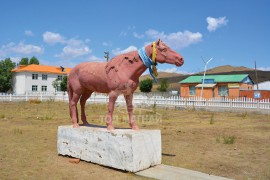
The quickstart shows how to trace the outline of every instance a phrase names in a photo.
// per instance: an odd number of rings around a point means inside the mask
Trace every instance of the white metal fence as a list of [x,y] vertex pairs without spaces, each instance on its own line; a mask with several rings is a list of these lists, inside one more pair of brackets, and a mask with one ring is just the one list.
[[[185,98],[177,96],[166,97],[160,96],[151,96],[143,94],[135,94],[133,98],[133,104],[139,106],[150,106],[154,105],[164,107],[182,107],[187,108],[191,107],[196,108],[209,108],[207,109],[216,108],[221,108],[232,109],[236,108],[241,109],[269,110],[270,110],[270,99],[259,100],[246,98],[237,98],[233,99],[223,98],[217,98],[207,99],[196,97]],[[0,92],[0,101],[27,101],[31,100],[50,101],[68,101],[68,94],[62,95],[64,94],[50,95],[39,94],[31,95],[24,95],[2,94]],[[104,94],[93,93],[91,97],[86,101],[89,103],[108,103],[109,99],[108,95]],[[125,104],[125,100],[122,95],[117,98],[116,103]]]

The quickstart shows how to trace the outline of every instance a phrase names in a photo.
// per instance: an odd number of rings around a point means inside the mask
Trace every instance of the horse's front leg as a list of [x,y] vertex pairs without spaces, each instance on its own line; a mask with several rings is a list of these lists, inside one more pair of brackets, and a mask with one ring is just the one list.
[[114,128],[112,124],[113,116],[113,114],[115,102],[119,94],[117,92],[113,91],[109,93],[109,98],[108,111],[106,125],[107,123],[107,129],[110,130],[114,130]]
[[124,96],[126,101],[127,109],[129,117],[129,121],[130,127],[134,130],[139,130],[139,129],[135,122],[133,112],[133,106],[132,102],[133,98],[133,94],[129,94],[131,95],[126,95]]

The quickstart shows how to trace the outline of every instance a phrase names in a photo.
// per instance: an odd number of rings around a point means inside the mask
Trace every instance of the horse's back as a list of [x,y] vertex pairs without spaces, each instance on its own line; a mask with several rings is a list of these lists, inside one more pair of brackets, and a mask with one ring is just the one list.
[[100,92],[107,93],[107,75],[105,69],[105,67],[107,63],[103,62],[83,62],[74,67],[71,71],[69,75],[69,84],[72,88],[77,90],[78,91],[85,91]]

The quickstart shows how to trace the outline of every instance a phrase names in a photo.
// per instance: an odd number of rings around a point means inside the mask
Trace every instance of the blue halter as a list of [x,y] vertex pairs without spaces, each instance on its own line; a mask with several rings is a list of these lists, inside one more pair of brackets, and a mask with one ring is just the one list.
[[148,68],[149,68],[150,75],[151,75],[155,82],[157,82],[156,78],[153,73],[153,71],[151,67],[151,65],[154,65],[155,64],[152,60],[147,54],[145,50],[145,47],[143,47],[139,49],[138,52],[139,55],[142,60],[143,64]]

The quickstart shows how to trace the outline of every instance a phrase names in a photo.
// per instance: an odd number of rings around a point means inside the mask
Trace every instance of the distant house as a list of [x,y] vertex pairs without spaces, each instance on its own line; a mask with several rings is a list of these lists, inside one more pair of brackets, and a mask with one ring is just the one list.
[[230,75],[206,75],[203,84],[203,76],[201,75],[196,75],[192,76],[192,75],[185,79],[181,81],[180,82],[180,88],[181,96],[183,97],[200,96],[201,94],[202,89],[203,89],[203,93],[202,95],[204,98],[221,97],[235,98],[240,96],[240,90],[253,90],[254,83],[248,74],[234,74]]
[[[52,82],[57,79],[60,83],[62,80],[63,76],[64,76],[68,75],[71,70],[71,68],[65,68],[61,66],[60,67],[54,66],[48,66],[32,64],[31,65],[25,66],[26,65],[21,65],[16,68],[12,70],[13,74],[13,91],[14,93],[19,95],[24,94],[37,93],[41,92],[46,93],[51,93],[56,91],[52,85]],[[60,85],[57,87],[57,91],[61,91],[60,86]]]
[[[240,95],[241,97],[245,97],[257,99],[266,99],[270,98],[270,81],[267,81],[263,82],[257,84],[259,85],[255,84],[254,86],[254,90],[252,91],[242,90],[240,91]],[[258,85],[258,90],[257,88]]]
[[[259,90],[270,90],[270,81],[263,81],[265,82],[258,83]],[[257,84],[255,84],[254,87],[254,89],[258,90],[257,89]]]

